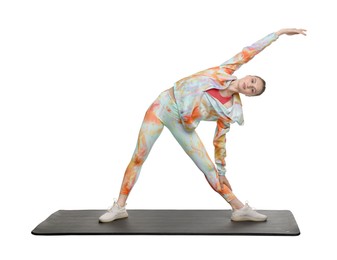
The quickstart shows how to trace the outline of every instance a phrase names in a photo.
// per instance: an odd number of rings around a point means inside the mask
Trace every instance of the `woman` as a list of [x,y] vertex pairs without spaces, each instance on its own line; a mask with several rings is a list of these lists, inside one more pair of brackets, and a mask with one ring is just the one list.
[[[225,175],[226,139],[226,134],[229,130],[231,123],[244,124],[240,95],[253,96],[261,95],[265,89],[265,82],[261,77],[251,75],[238,79],[231,75],[242,65],[250,60],[257,54],[283,34],[290,35],[301,34],[305,35],[305,29],[282,29],[263,38],[252,45],[245,48],[239,53],[219,66],[202,71],[182,79],[175,83],[173,87],[163,92],[159,96],[149,108],[146,113],[139,134],[137,145],[131,160],[126,170],[118,199],[108,211],[99,218],[99,222],[110,222],[116,219],[128,217],[125,207],[127,198],[139,175],[142,166],[155,142],[165,126],[169,129],[175,138],[205,176],[211,187],[225,199],[232,207],[231,221],[265,221],[268,217],[253,210],[248,204],[244,204],[233,194],[231,186]],[[215,156],[215,166],[212,162],[195,130],[201,120],[217,122],[214,138]]]

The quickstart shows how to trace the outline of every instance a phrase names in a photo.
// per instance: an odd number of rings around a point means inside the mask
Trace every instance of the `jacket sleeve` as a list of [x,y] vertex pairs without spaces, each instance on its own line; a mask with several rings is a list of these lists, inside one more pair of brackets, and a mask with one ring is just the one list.
[[278,39],[279,36],[275,33],[272,33],[251,45],[246,47],[240,52],[230,59],[220,65],[220,69],[223,69],[227,74],[231,74],[238,69],[244,64],[251,60],[253,57],[259,53],[273,42]]
[[226,154],[226,134],[230,129],[230,123],[225,121],[225,119],[221,118],[217,120],[217,125],[213,141],[214,147],[215,149],[214,154],[215,158],[215,162],[219,175],[225,175],[226,173],[226,164],[225,160]]
[[205,76],[210,77],[218,81],[223,84],[227,80],[229,79],[229,75],[231,75],[244,64],[251,60],[254,56],[260,52],[274,41],[280,37],[276,33],[272,33],[251,45],[246,47],[240,52],[230,59],[218,66],[207,69],[194,74],[193,76]]

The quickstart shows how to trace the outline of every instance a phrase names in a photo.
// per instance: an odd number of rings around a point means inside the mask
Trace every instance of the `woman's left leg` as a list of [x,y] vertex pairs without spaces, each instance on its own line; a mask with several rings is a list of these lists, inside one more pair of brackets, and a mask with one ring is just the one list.
[[197,166],[204,174],[207,180],[211,187],[223,197],[234,208],[239,208],[242,204],[236,197],[228,186],[220,182],[218,173],[214,164],[210,158],[202,142],[196,132],[197,131],[186,131],[180,120],[179,113],[177,106],[174,100],[168,95],[166,95],[166,101],[165,108],[160,115],[160,119],[164,124],[170,131],[181,146],[188,155],[194,162]]
[[186,131],[181,124],[176,124],[176,125],[168,127],[171,132],[176,139],[187,154],[193,161],[196,165],[204,174],[208,182],[212,188],[224,198],[227,202],[231,204],[231,201],[237,200],[236,196],[233,193],[225,184],[220,183],[219,177],[218,173],[214,164],[210,158],[201,140],[195,131]]

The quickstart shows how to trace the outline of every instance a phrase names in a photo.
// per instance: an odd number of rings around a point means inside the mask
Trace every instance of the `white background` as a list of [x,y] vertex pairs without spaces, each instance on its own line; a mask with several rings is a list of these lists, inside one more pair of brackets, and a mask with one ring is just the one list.
[[[336,255],[331,235],[336,233],[336,211],[334,203],[336,138],[335,113],[336,77],[334,73],[336,40],[335,31],[336,17],[332,1],[184,1],[60,1],[12,1],[0,3],[0,105],[1,237],[5,239],[1,247],[1,258],[5,259],[99,259],[121,257],[128,260],[143,257],[149,259],[195,258],[220,259],[297,259],[311,256],[326,260]],[[243,48],[270,33],[285,27],[307,28],[307,36],[283,36],[235,73],[238,78],[251,73],[262,76],[267,82],[267,89],[264,95],[254,98],[243,97],[245,126],[233,125],[228,137],[228,177],[237,196],[258,209],[286,209],[293,211],[301,231],[299,237],[181,236],[94,236],[44,237],[30,235],[31,230],[52,213],[60,209],[107,209],[118,194],[122,178],[135,146],[139,128],[146,110],[159,93],[181,78],[224,62]],[[155,145],[128,200],[128,208],[151,209],[229,209],[229,205],[211,189],[202,174],[178,145],[166,128]],[[203,122],[197,130],[212,158],[213,154],[212,139],[215,127],[214,122]]]

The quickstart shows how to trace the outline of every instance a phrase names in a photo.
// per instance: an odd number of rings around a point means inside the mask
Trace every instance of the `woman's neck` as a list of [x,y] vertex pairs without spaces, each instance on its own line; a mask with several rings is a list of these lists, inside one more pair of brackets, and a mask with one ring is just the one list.
[[231,96],[236,93],[238,93],[238,84],[237,80],[233,80],[232,82],[231,80],[229,87],[224,90],[222,90],[221,89],[220,94],[225,97],[227,96]]

